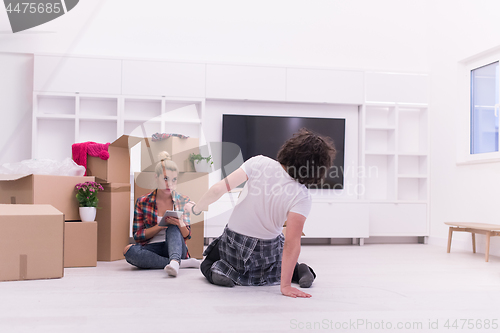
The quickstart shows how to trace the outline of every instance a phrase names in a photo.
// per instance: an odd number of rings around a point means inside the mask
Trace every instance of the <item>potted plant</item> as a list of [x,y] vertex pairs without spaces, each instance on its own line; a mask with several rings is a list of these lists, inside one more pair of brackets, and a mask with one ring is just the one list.
[[211,167],[213,163],[211,155],[207,157],[203,157],[201,154],[197,154],[191,153],[189,157],[189,160],[193,162],[196,172],[209,172],[211,171]]
[[88,222],[95,221],[96,210],[98,203],[97,192],[100,190],[104,190],[100,183],[93,182],[77,183],[75,189],[77,192],[76,197],[79,203],[79,209],[80,217],[83,222]]

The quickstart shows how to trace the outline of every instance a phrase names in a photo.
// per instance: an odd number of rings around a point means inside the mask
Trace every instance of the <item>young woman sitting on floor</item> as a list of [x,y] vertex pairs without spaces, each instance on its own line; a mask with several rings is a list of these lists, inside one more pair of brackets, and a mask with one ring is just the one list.
[[[131,264],[139,268],[152,269],[165,269],[169,276],[176,277],[180,268],[191,267],[198,268],[200,264],[198,260],[190,258],[186,242],[191,236],[190,217],[192,203],[188,197],[175,191],[177,185],[178,169],[176,163],[172,161],[169,154],[165,151],[159,154],[160,162],[156,165],[155,176],[157,187],[154,191],[137,199],[134,212],[133,234],[136,244],[131,244],[124,248],[125,259]],[[159,226],[158,222],[167,210],[184,211],[180,219],[170,216],[166,218],[167,226]]]

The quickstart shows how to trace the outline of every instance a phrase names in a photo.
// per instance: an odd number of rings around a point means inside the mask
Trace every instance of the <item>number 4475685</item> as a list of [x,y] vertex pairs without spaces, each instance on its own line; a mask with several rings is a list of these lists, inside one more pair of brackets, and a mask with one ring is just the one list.
[[443,326],[449,329],[459,329],[457,328],[464,329],[498,329],[498,325],[497,320],[499,319],[476,319],[478,320],[470,319],[456,319],[452,322],[449,318]]
[[60,3],[17,3],[13,9],[12,7],[12,3],[9,3],[6,9],[8,13],[16,12],[19,13],[26,13],[28,12],[33,14],[36,13],[53,13],[57,14],[61,12]]

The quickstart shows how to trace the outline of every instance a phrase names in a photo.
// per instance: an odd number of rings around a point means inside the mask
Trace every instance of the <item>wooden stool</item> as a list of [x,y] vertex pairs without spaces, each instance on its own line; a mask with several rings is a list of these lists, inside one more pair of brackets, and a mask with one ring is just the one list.
[[490,236],[500,236],[500,225],[479,223],[459,222],[445,222],[446,225],[450,225],[449,232],[448,240],[447,253],[450,253],[452,236],[453,231],[468,232],[472,233],[472,243],[473,253],[476,253],[475,234],[477,233],[486,235],[485,261],[488,262],[489,258]]

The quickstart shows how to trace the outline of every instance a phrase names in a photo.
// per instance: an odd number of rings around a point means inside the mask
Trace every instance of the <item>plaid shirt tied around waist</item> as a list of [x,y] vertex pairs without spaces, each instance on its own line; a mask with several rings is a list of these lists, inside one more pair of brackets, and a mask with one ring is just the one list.
[[282,253],[284,242],[284,238],[283,234],[273,239],[265,240],[243,235],[235,232],[226,227],[222,235],[218,238],[218,242],[213,242],[207,248],[204,253],[204,256],[211,252],[214,244],[218,244],[221,259],[215,262],[212,267],[212,271],[226,276],[230,278],[237,284],[247,286],[255,286],[279,284],[281,277],[281,267]]

